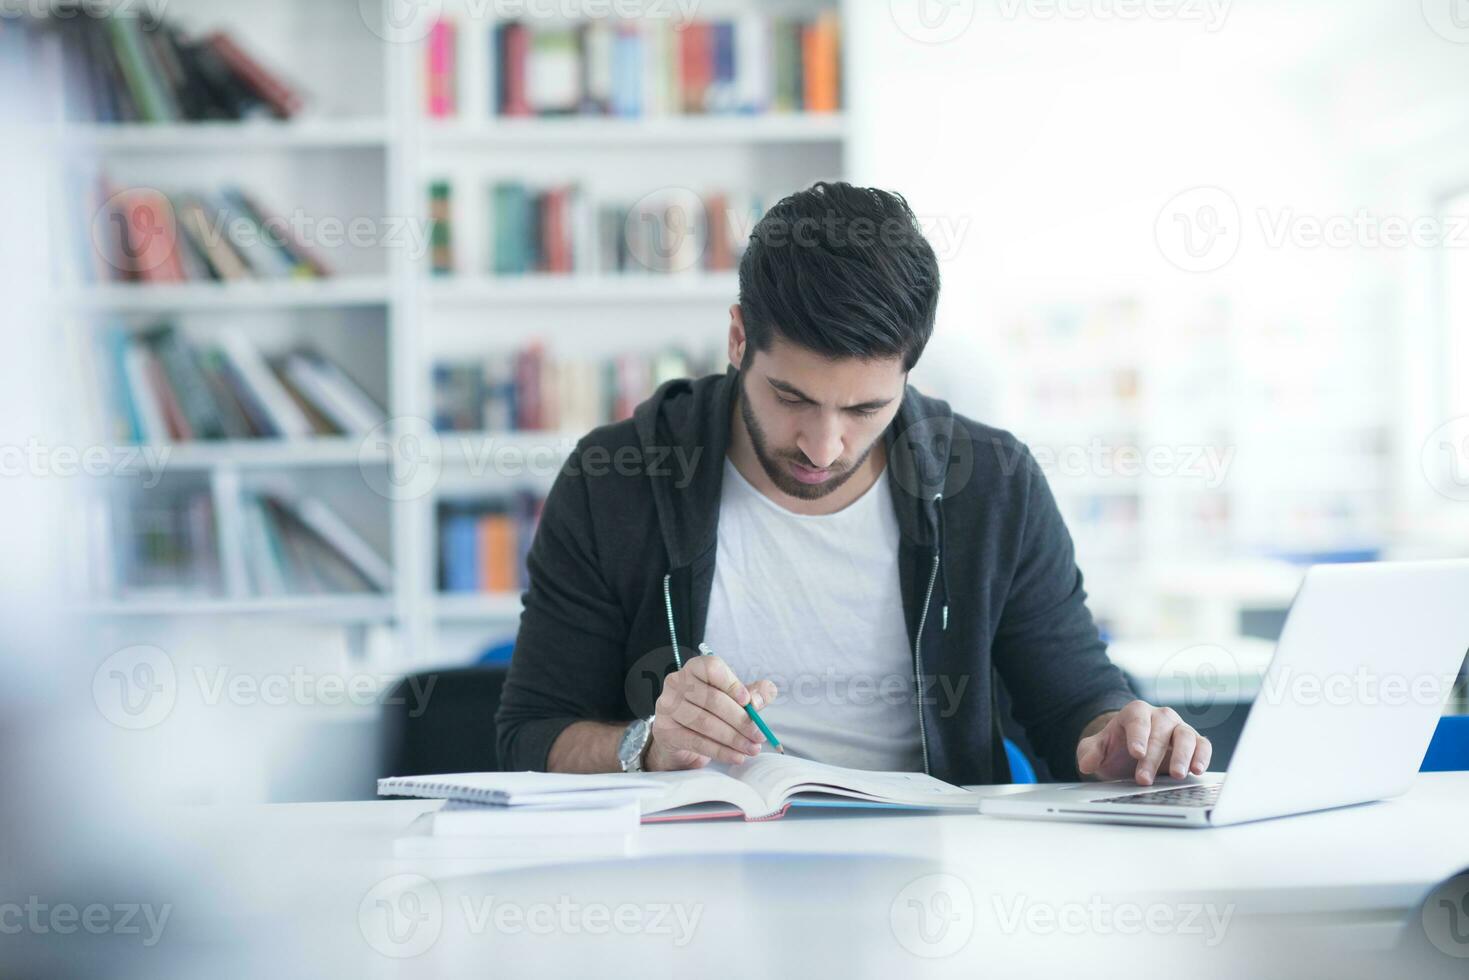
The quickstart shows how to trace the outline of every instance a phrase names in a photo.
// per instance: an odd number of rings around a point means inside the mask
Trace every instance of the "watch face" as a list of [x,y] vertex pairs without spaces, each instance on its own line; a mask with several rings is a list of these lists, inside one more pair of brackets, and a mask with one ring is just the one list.
[[647,740],[648,723],[646,719],[639,719],[629,724],[623,735],[619,745],[618,756],[624,770],[627,770],[637,764]]

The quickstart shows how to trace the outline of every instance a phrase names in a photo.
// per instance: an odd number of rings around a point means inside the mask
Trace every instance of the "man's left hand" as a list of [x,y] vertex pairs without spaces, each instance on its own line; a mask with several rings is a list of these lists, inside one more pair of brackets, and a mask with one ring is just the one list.
[[1188,774],[1200,775],[1207,770],[1212,754],[1212,746],[1209,740],[1183,721],[1173,708],[1155,707],[1141,700],[1135,700],[1108,717],[1101,729],[1081,739],[1077,747],[1077,764],[1081,775],[1106,780],[1133,777],[1139,785],[1150,786],[1159,773],[1183,779]]

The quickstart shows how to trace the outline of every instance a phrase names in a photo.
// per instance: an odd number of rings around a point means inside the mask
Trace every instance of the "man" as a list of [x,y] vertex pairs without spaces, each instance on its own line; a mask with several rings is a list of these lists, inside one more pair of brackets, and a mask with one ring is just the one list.
[[967,419],[906,385],[933,329],[939,289],[938,263],[901,196],[841,183],[819,183],[776,204],[755,227],[739,270],[739,303],[730,309],[727,374],[665,384],[628,419],[583,437],[549,495],[529,558],[530,585],[498,719],[500,757],[505,768],[581,772],[687,769],[716,761],[736,765],[761,752],[763,737],[742,708],[752,702],[790,754],[857,768],[923,771],[958,785],[1009,781],[997,708],[999,675],[1029,740],[1059,778],[1179,777],[1206,770],[1212,747],[1172,711],[1137,701],[1108,657],[1088,609],[1069,535],[1033,456],[1010,434]]

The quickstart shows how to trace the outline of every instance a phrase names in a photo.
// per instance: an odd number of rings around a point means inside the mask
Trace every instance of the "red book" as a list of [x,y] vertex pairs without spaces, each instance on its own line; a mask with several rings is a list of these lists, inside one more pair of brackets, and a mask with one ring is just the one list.
[[551,272],[564,274],[571,272],[571,252],[568,229],[568,198],[569,192],[567,188],[557,188],[551,192],[548,209],[547,238]]
[[716,193],[707,196],[704,202],[704,209],[707,225],[707,234],[706,247],[704,254],[705,268],[710,271],[720,271],[734,268],[734,260],[729,238],[727,203],[724,194]]
[[303,99],[298,93],[248,55],[224,32],[216,32],[206,37],[206,42],[234,73],[263,101],[268,105],[274,114],[283,119],[290,118],[303,107]]
[[705,22],[691,22],[680,28],[680,84],[682,108],[685,113],[702,113],[705,109],[705,95],[713,77],[713,27]]
[[152,282],[177,282],[185,279],[183,264],[177,248],[178,237],[174,212],[168,199],[158,191],[144,188],[125,191],[115,197],[115,206],[122,232],[122,249],[121,258],[127,278]]
[[541,393],[540,388],[542,351],[539,344],[533,344],[516,355],[516,391],[517,429],[532,431],[541,427]]
[[523,24],[515,23],[504,27],[504,48],[505,56],[504,75],[504,101],[503,114],[507,116],[529,116],[533,114],[527,95],[527,78],[529,47],[528,29]]

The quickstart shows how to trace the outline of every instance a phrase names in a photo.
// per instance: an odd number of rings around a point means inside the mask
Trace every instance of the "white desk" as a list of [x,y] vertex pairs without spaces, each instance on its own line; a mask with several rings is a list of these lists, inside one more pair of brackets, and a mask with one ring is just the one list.
[[[326,976],[874,976],[1132,976],[1165,968],[1200,976],[1421,976],[1386,957],[1402,936],[1421,941],[1416,908],[1432,885],[1469,866],[1469,773],[1422,775],[1410,795],[1394,801],[1280,820],[1209,830],[1021,822],[966,814],[804,815],[764,824],[725,822],[645,826],[626,858],[560,863],[529,856],[519,865],[393,859],[391,839],[433,803],[395,801],[192,809],[189,836],[205,853],[229,855],[214,871],[217,936],[245,973]],[[1434,967],[1466,964],[1431,950]]]

